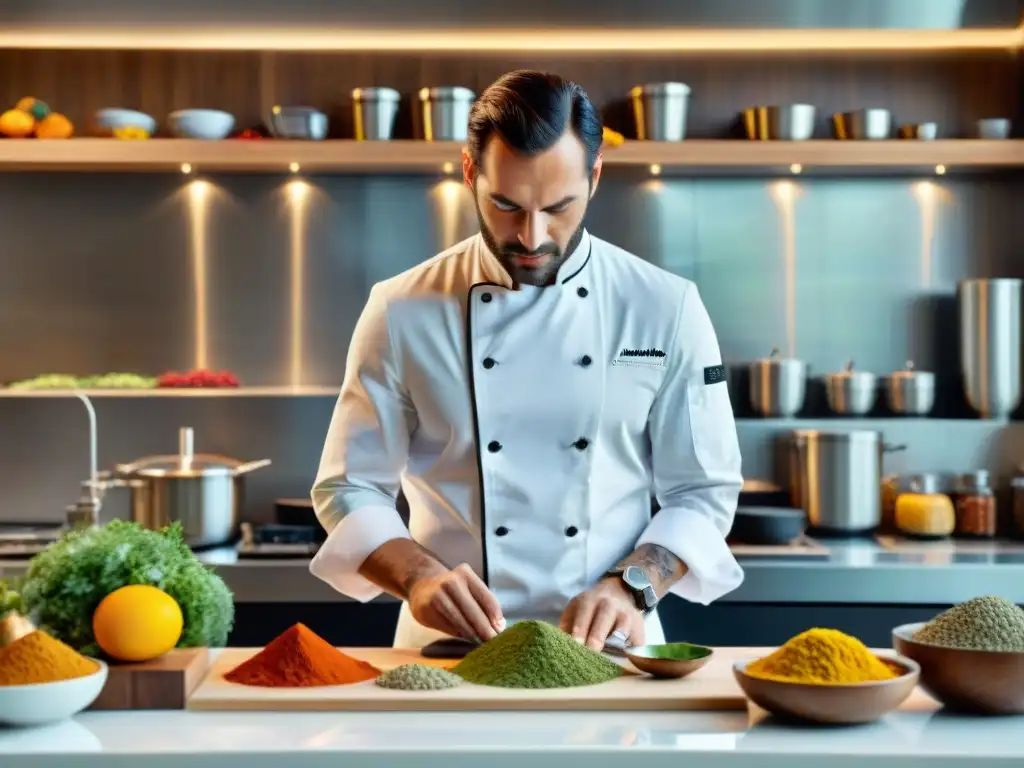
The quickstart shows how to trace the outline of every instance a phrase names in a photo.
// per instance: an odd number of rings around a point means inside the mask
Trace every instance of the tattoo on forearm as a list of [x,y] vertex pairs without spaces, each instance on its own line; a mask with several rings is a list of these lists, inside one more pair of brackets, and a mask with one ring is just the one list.
[[680,559],[663,547],[653,544],[644,544],[639,547],[620,563],[620,567],[631,566],[637,566],[641,568],[647,573],[659,595],[665,591],[685,575],[688,569]]

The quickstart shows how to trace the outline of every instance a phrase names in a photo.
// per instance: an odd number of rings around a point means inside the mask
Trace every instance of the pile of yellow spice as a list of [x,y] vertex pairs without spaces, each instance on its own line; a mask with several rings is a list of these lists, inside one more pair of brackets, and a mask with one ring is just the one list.
[[35,630],[0,649],[0,686],[13,686],[56,682],[91,675],[99,669],[99,665],[94,661],[78,653],[69,646],[40,630]]
[[746,673],[753,677],[784,682],[811,684],[849,684],[881,681],[896,678],[898,674],[868,649],[860,640],[833,629],[812,628],[794,637],[768,656],[747,664]]

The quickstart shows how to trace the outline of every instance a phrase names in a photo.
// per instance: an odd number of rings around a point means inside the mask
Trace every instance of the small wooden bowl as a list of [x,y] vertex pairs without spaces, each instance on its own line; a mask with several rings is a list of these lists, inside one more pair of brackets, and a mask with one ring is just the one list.
[[925,625],[919,623],[899,626],[893,630],[893,644],[898,653],[916,661],[921,669],[921,686],[930,695],[949,709],[982,714],[1024,714],[1024,652],[970,650],[949,648],[913,641],[913,635]]
[[919,678],[920,668],[916,662],[902,657],[894,659],[882,658],[884,662],[896,671],[901,672],[900,676],[889,680],[850,684],[820,684],[794,683],[763,679],[747,674],[746,668],[750,661],[739,661],[734,664],[734,675],[741,689],[755,704],[776,716],[819,723],[836,724],[861,724],[875,721],[900,706],[913,691]]
[[639,670],[658,678],[681,678],[693,673],[707,664],[713,656],[713,648],[686,643],[668,643],[666,644],[638,646],[626,649],[625,653],[630,662]]

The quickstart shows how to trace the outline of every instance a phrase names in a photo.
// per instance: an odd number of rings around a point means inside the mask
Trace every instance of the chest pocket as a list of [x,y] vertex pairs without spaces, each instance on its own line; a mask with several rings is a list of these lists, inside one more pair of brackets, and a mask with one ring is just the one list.
[[661,365],[646,364],[641,361],[616,361],[609,365],[606,377],[606,399],[603,420],[607,427],[614,430],[624,429],[631,435],[639,435],[644,433],[652,406],[666,374],[666,368]]

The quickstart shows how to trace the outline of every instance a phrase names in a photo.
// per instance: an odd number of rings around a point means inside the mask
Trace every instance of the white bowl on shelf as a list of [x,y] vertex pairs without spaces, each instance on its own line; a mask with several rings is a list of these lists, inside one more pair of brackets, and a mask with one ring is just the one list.
[[180,138],[211,140],[217,140],[226,138],[234,128],[235,120],[233,115],[219,110],[201,109],[186,109],[173,112],[168,116],[168,126],[173,134]]
[[104,662],[93,659],[99,666],[96,672],[86,676],[48,683],[0,686],[0,724],[12,726],[36,726],[59,722],[72,717],[90,706],[100,694],[107,680],[108,668]]
[[93,120],[93,126],[96,132],[105,135],[111,135],[116,128],[131,127],[139,127],[151,135],[155,133],[157,128],[157,121],[147,114],[134,110],[118,108],[103,108],[94,113]]

